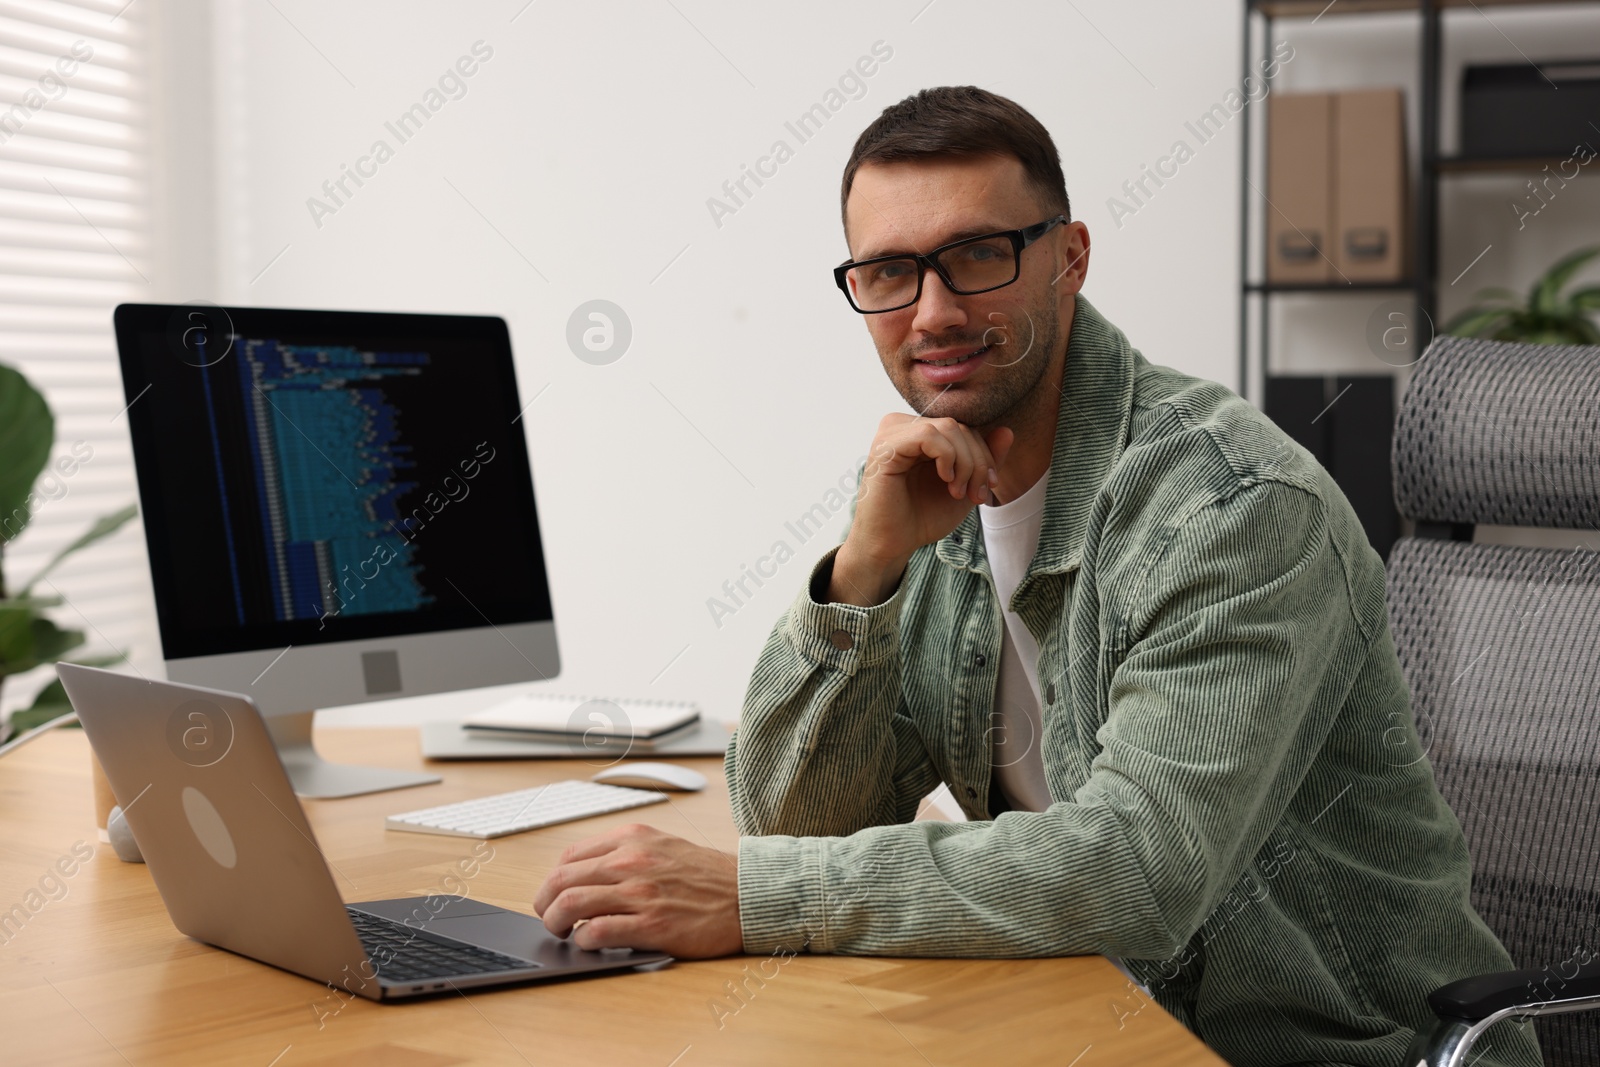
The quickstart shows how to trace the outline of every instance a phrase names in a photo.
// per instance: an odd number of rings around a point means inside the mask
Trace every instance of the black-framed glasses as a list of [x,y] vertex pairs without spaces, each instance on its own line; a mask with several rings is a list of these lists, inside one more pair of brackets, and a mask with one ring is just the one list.
[[920,299],[925,271],[933,269],[952,293],[972,295],[1011,285],[1019,276],[1021,251],[1067,219],[1065,213],[1026,227],[977,236],[940,246],[927,254],[904,253],[860,261],[848,261],[833,269],[836,282],[855,311],[864,314],[889,312],[913,305]]

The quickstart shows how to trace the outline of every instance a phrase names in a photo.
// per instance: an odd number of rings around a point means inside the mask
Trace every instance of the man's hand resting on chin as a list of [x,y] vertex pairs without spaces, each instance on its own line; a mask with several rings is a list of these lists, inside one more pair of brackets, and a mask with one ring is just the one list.
[[571,938],[578,947],[589,950],[617,947],[662,951],[681,958],[709,958],[742,952],[736,856],[703,847],[645,825],[633,824],[585,840],[567,848],[533,900],[533,908],[553,935]]

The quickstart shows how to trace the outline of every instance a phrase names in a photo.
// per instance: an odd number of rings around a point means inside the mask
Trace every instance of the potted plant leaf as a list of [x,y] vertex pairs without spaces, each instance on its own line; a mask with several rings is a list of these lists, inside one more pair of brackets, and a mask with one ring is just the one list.
[[[67,557],[118,530],[138,512],[135,504],[98,519],[14,591],[5,584],[4,550],[26,527],[41,502],[34,486],[49,461],[54,437],[54,419],[47,402],[24,376],[13,368],[0,363],[0,687],[6,678],[65,658],[85,643],[83,631],[59,627],[45,612],[62,604],[61,596],[40,594],[39,585]],[[71,710],[58,680],[43,688],[29,708],[13,713],[8,729],[0,729],[0,741],[11,732],[29,728]],[[93,666],[120,661],[121,654],[78,659]]]
[[1454,335],[1504,341],[1546,344],[1600,344],[1600,329],[1592,317],[1600,308],[1600,286],[1591,286],[1566,292],[1561,292],[1581,269],[1600,254],[1600,246],[1578,249],[1557,262],[1536,281],[1525,299],[1513,291],[1501,288],[1485,289],[1476,294],[1481,303],[1466,309],[1445,324],[1444,331]]

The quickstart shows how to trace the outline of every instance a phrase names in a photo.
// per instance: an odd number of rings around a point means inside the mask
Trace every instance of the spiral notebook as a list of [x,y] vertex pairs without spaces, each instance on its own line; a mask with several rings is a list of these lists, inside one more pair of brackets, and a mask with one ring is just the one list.
[[519,736],[534,740],[584,739],[590,743],[662,740],[696,723],[700,717],[699,706],[687,702],[537,693],[522,695],[465,717],[463,727],[474,733],[481,731],[502,737]]

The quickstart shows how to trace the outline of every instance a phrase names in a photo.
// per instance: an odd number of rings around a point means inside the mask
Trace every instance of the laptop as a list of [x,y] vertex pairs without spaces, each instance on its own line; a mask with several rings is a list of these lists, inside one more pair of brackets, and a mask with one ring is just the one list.
[[175,927],[190,937],[365,998],[380,1001],[537,980],[623,971],[672,960],[667,954],[620,949],[586,951],[550,934],[538,918],[450,893],[345,904],[257,709],[247,696],[62,663],[57,672],[109,781]]

